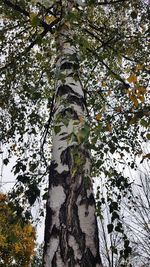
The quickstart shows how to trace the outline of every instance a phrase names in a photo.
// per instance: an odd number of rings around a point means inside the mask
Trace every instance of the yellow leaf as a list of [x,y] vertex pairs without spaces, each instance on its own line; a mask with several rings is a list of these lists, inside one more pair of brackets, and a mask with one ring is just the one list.
[[103,80],[102,83],[102,87],[106,87],[106,81]]
[[139,94],[145,94],[146,92],[146,88],[141,86],[137,88]]
[[1,193],[0,194],[0,202],[5,202],[7,199],[6,195]]
[[128,82],[131,83],[137,83],[137,76],[135,74],[131,74],[127,79]]
[[97,121],[101,120],[102,116],[102,114],[98,113],[95,118]]
[[141,163],[145,160],[143,159],[150,159],[150,153],[149,153],[145,155],[144,155],[140,163]]
[[129,97],[130,99],[133,103],[135,107],[138,107],[138,102],[137,98],[134,94],[130,94]]
[[143,104],[145,100],[145,99],[144,95],[139,95],[138,98]]
[[108,96],[112,94],[112,91],[113,90],[109,89],[107,94]]
[[112,132],[112,127],[111,123],[108,123],[106,127],[106,130],[110,132]]
[[122,112],[122,106],[118,106],[113,109],[117,112]]
[[45,22],[48,24],[52,24],[51,23],[56,20],[56,17],[52,15],[50,16],[47,15],[45,18]]
[[[14,259],[18,262],[19,262],[21,258],[21,265],[19,266],[29,266],[31,260],[31,256],[32,258],[34,254],[35,240],[36,236],[35,235],[35,230],[33,226],[29,223],[29,224],[25,223],[25,222],[22,224],[23,221],[21,216],[18,217],[14,211],[14,207],[12,203],[8,200],[7,196],[0,193],[0,247],[3,249],[0,251],[0,257],[2,262],[4,262],[4,266],[13,266],[13,263]],[[1,253],[3,250],[7,252],[5,255],[5,253]]]
[[136,70],[142,70],[143,69],[143,65],[139,64],[136,65]]
[[65,23],[65,25],[69,28],[70,28],[70,24],[67,20]]
[[79,118],[81,126],[82,125],[84,124],[84,117],[80,116]]
[[21,251],[22,249],[22,248],[21,244],[17,243],[15,243],[14,246],[15,253],[17,253]]

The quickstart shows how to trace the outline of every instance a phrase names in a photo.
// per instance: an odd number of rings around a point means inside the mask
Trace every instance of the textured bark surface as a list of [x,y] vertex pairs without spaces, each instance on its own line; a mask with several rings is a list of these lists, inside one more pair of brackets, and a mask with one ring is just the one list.
[[88,145],[86,133],[88,132],[87,123],[85,119],[86,113],[84,94],[82,88],[79,78],[77,53],[75,47],[71,45],[70,38],[70,33],[66,26],[63,26],[60,32],[59,38],[57,39],[58,47],[57,71],[58,77],[56,87],[56,96],[54,120],[53,146],[52,161],[50,169],[49,184],[49,195],[47,203],[47,211],[45,227],[44,267],[101,267],[101,262],[99,252],[99,245],[97,223],[95,213],[95,202],[93,194],[92,185],[90,178],[90,159],[87,145]]

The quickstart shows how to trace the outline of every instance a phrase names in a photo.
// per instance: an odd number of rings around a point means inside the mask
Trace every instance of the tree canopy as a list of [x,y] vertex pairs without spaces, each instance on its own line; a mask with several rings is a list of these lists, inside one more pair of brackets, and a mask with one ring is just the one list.
[[147,88],[148,84],[149,64],[148,57],[149,7],[146,1],[123,0],[117,1],[87,1],[81,6],[77,4],[65,19],[61,17],[63,5],[62,1],[12,1],[1,1],[1,11],[2,15],[1,22],[1,52],[2,56],[1,79],[1,99],[2,129],[1,140],[3,144],[7,144],[8,158],[4,159],[4,164],[8,163],[10,157],[14,154],[19,158],[14,168],[14,172],[20,184],[18,195],[24,191],[30,203],[34,203],[40,192],[37,186],[42,180],[49,163],[51,142],[50,135],[52,122],[54,85],[56,75],[55,62],[57,56],[55,40],[59,26],[59,21],[66,19],[73,33],[73,40],[80,52],[81,78],[86,97],[86,104],[89,116],[91,148],[93,149],[95,157],[94,162],[94,175],[98,175],[103,171],[107,177],[107,171],[103,168],[103,163],[109,153],[117,152],[123,157],[125,151],[133,153],[142,153],[138,143],[137,134],[140,124],[142,127],[141,136],[150,139],[147,131],[149,114]]

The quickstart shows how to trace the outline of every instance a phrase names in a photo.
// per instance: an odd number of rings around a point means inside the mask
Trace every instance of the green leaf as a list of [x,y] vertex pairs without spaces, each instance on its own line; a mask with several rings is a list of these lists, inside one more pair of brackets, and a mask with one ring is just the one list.
[[111,246],[111,249],[114,254],[118,254],[117,248],[115,246]]
[[29,168],[31,172],[34,172],[35,168],[36,170],[37,164],[35,163],[31,163]]
[[37,14],[33,12],[31,12],[30,15],[30,22],[33,27],[37,27],[40,23],[40,21]]
[[146,133],[148,134],[146,136],[149,141],[150,139],[150,133]]
[[146,119],[141,119],[140,124],[145,127],[147,128],[149,125],[149,121],[145,120]]
[[3,161],[4,165],[7,165],[9,162],[8,158],[5,158]]
[[118,203],[114,201],[112,202],[111,202],[109,206],[110,210],[110,214],[111,213],[115,210],[118,210]]
[[137,13],[134,11],[131,12],[131,17],[134,19],[138,18],[137,17]]
[[12,233],[9,238],[9,241],[14,244],[15,243],[19,241],[19,237]]
[[78,141],[79,144],[87,141],[89,137],[90,132],[90,128],[88,124],[86,123],[85,122],[84,127],[80,128],[82,129],[78,131],[80,132],[77,133],[77,137]]
[[55,134],[58,134],[61,130],[61,126],[54,126],[54,130]]
[[47,200],[48,196],[48,192],[44,193],[42,197],[44,199],[42,200]]
[[40,191],[36,184],[34,183],[29,185],[31,186],[29,188],[25,193],[31,206],[35,203],[36,199],[40,196]]
[[114,211],[112,214],[112,219],[111,217],[112,221],[112,223],[115,219],[119,219],[119,214],[118,213]]
[[114,227],[113,224],[109,224],[108,223],[107,228],[109,235],[113,230]]
[[124,250],[124,258],[127,259],[131,253],[132,252],[132,248],[130,246],[128,247]]
[[122,224],[121,222],[118,222],[116,227],[115,228],[116,231],[119,232],[123,233]]
[[127,239],[125,239],[124,246],[126,248],[130,247],[129,246],[130,241]]

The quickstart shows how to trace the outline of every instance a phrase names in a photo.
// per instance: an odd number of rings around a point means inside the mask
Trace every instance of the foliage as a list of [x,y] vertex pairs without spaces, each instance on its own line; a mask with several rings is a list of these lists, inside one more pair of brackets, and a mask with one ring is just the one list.
[[[120,221],[120,209],[119,204],[122,198],[130,195],[130,181],[118,169],[118,163],[124,168],[127,163],[132,169],[136,168],[135,155],[142,155],[141,138],[148,140],[150,135],[148,131],[149,121],[148,77],[150,70],[148,44],[149,20],[149,7],[146,1],[139,0],[85,1],[84,5],[76,4],[69,14],[63,14],[63,1],[1,0],[2,21],[1,25],[2,41],[1,50],[2,54],[1,83],[1,101],[0,105],[2,112],[2,144],[7,146],[8,157],[4,159],[4,164],[8,164],[10,157],[15,154],[18,158],[13,170],[18,182],[12,197],[24,204],[27,199],[29,207],[34,204],[38,197],[45,198],[39,186],[44,182],[49,169],[51,146],[51,135],[53,108],[53,104],[55,100],[54,87],[57,71],[54,67],[57,56],[55,38],[59,32],[59,23],[64,19],[69,26],[73,34],[73,39],[69,40],[74,43],[80,52],[79,56],[81,77],[86,99],[88,127],[82,129],[81,136],[77,135],[79,143],[83,141],[83,137],[89,138],[92,152],[92,171],[93,177],[105,177],[106,198],[109,204],[111,220],[108,226],[109,233],[115,228]],[[99,215],[104,196],[100,195],[97,210]],[[130,155],[127,161],[126,154]]]
[[21,267],[28,267],[31,260],[31,258],[34,254],[35,240],[35,230],[32,225],[28,222],[24,222],[23,218],[18,217],[11,202],[10,203],[7,197],[7,196],[1,193],[0,194],[0,266],[3,267],[10,267],[14,266]]

